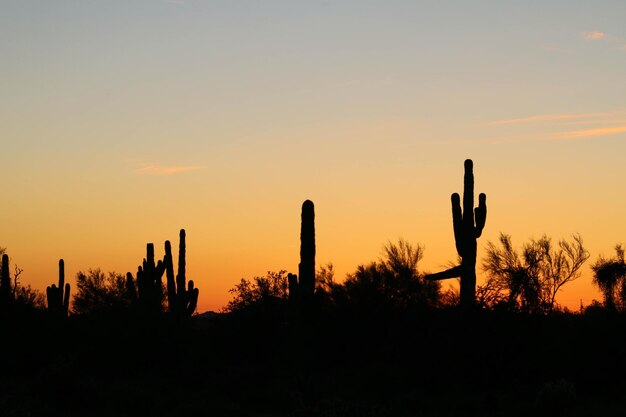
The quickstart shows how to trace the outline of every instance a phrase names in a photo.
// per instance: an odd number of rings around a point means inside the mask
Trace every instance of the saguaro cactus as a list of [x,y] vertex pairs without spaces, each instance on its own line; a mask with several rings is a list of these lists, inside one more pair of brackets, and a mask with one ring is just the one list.
[[65,279],[64,266],[64,259],[59,259],[59,271],[58,288],[53,284],[46,289],[46,293],[49,311],[61,315],[66,316],[68,312],[70,295],[70,284],[68,283],[64,284]]
[[186,284],[186,234],[184,229],[180,229],[179,246],[178,274],[174,277],[173,259],[170,241],[165,241],[165,255],[163,263],[165,267],[166,273],[169,311],[173,314],[181,316],[191,316],[196,309],[199,292],[198,288],[194,288],[194,281],[190,280]]
[[139,267],[137,273],[138,300],[141,307],[150,312],[158,312],[162,311],[162,301],[163,297],[162,286],[162,277],[165,271],[164,263],[160,260],[155,265],[154,251],[154,247],[153,243],[148,243],[146,247],[147,255],[143,262],[143,267]]
[[11,280],[9,270],[9,258],[7,254],[2,254],[2,262],[0,280],[0,305],[6,305],[10,302],[12,295],[12,291]]
[[475,270],[477,253],[477,239],[481,236],[486,220],[487,211],[486,206],[486,196],[483,192],[479,196],[479,205],[474,210],[474,187],[473,164],[472,160],[466,159],[464,165],[465,169],[464,180],[463,203],[462,209],[458,192],[451,195],[453,226],[457,252],[462,259],[461,264],[445,271],[426,276],[426,279],[437,280],[460,277],[461,281],[460,290],[460,302],[462,307],[469,307],[475,304],[476,284],[476,274]]
[[314,205],[312,201],[307,200],[302,204],[301,219],[301,232],[300,237],[301,243],[300,250],[299,277],[293,274],[288,274],[290,299],[300,299],[305,303],[312,299],[315,288],[315,255],[316,251],[315,240]]

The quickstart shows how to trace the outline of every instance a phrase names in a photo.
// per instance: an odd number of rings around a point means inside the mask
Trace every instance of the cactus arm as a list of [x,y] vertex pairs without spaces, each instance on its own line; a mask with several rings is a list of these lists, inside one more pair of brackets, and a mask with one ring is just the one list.
[[166,281],[168,296],[168,305],[172,305],[175,301],[176,287],[173,264],[173,260],[170,241],[165,241],[165,256],[163,262],[166,272]]
[[438,273],[425,275],[425,279],[430,280],[440,280],[452,278],[456,278],[460,277],[463,271],[463,267],[459,265]]
[[464,177],[463,206],[463,220],[464,226],[468,231],[474,227],[474,218],[473,214],[474,204],[474,186],[473,167],[473,163],[470,159],[466,159],[464,165],[465,170]]
[[475,214],[476,222],[475,232],[474,234],[475,238],[479,238],[481,235],[486,222],[487,209],[486,204],[486,196],[483,192],[479,196],[479,206],[474,210]]
[[59,272],[58,289],[59,295],[58,293],[58,298],[59,306],[62,306],[63,304],[64,299],[63,292],[65,285],[64,286],[65,279],[64,260],[60,258],[59,263]]
[[184,229],[181,229],[179,235],[179,247],[178,270],[178,274],[176,278],[176,287],[177,292],[181,294],[185,292],[186,268],[186,234]]
[[463,236],[463,229],[462,214],[460,202],[460,198],[459,194],[455,193],[451,195],[452,214],[453,222],[453,226],[456,248],[459,256],[462,256],[465,251],[465,246]]
[[66,282],[65,287],[63,302],[63,306],[62,304],[64,314],[67,315],[69,309],[70,295],[70,284]]
[[197,302],[199,294],[199,290],[196,288],[194,288],[194,284],[193,280],[189,280],[187,293],[189,297],[189,303],[186,309],[187,315],[190,316],[195,312],[197,306]]

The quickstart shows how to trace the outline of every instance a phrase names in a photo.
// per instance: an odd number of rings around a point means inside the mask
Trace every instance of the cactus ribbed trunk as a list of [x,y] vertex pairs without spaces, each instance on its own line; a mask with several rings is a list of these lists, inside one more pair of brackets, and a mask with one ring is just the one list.
[[7,254],[2,254],[2,262],[0,282],[0,305],[5,305],[9,303],[11,299],[11,282],[9,270],[9,258]]
[[477,239],[481,236],[486,220],[486,195],[481,193],[479,197],[479,205],[474,210],[474,187],[473,164],[472,160],[467,159],[464,164],[464,186],[462,207],[459,194],[455,193],[451,195],[453,226],[457,251],[462,260],[460,265],[439,273],[427,275],[425,279],[436,280],[461,277],[460,292],[460,303],[462,307],[471,307],[475,304],[476,290],[476,277]]
[[299,280],[300,294],[305,302],[313,297],[315,286],[315,257],[316,251],[315,242],[314,205],[312,201],[307,200],[302,204],[301,223],[301,233],[300,237],[301,243],[300,251]]

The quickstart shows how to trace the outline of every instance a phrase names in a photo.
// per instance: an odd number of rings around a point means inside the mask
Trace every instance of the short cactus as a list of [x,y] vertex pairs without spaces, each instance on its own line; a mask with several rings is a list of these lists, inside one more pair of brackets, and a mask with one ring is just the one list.
[[9,270],[9,258],[7,254],[3,254],[2,257],[1,273],[0,278],[0,306],[5,306],[9,304],[12,298],[12,288],[10,275]]
[[67,316],[68,312],[70,296],[70,284],[65,282],[64,259],[59,259],[59,272],[58,287],[53,284],[46,289],[46,293],[48,306],[48,311],[58,315]]
[[473,164],[472,160],[467,159],[464,164],[465,171],[464,178],[463,205],[461,209],[460,195],[456,193],[451,195],[453,226],[457,251],[462,260],[461,264],[445,271],[425,276],[430,280],[438,280],[459,277],[461,278],[460,293],[460,304],[464,307],[474,306],[476,293],[476,274],[475,270],[477,253],[477,239],[481,236],[486,220],[487,211],[486,206],[486,195],[482,193],[479,196],[479,205],[474,210],[474,187]]

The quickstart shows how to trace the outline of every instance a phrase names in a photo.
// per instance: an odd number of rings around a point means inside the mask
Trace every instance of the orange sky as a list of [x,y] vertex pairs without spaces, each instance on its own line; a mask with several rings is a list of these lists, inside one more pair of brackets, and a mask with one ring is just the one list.
[[435,271],[456,258],[448,196],[462,191],[463,159],[474,159],[477,191],[488,194],[489,215],[479,249],[505,231],[518,246],[545,233],[556,241],[580,232],[591,255],[580,280],[566,287],[557,300],[573,309],[600,296],[590,283],[589,264],[626,237],[624,186],[626,145],[626,34],[623,20],[626,4],[607,1],[529,4],[480,1],[470,3],[329,1],[303,4],[273,0],[257,4],[187,1],[86,2],[33,0],[0,4],[0,145],[3,204],[0,208],[0,243],[23,270],[22,281],[40,289],[55,281],[58,258],[64,257],[70,283],[78,270],[134,271],[145,255],[145,242],[154,242],[159,254],[166,239],[176,242],[180,227],[188,231],[188,274],[200,289],[199,310],[220,309],[228,299],[228,290],[241,278],[264,274],[267,270],[298,270],[300,205],[306,198],[316,202],[317,264],[334,263],[339,281],[359,265],[379,258],[383,243],[401,237],[426,247],[422,270]]

